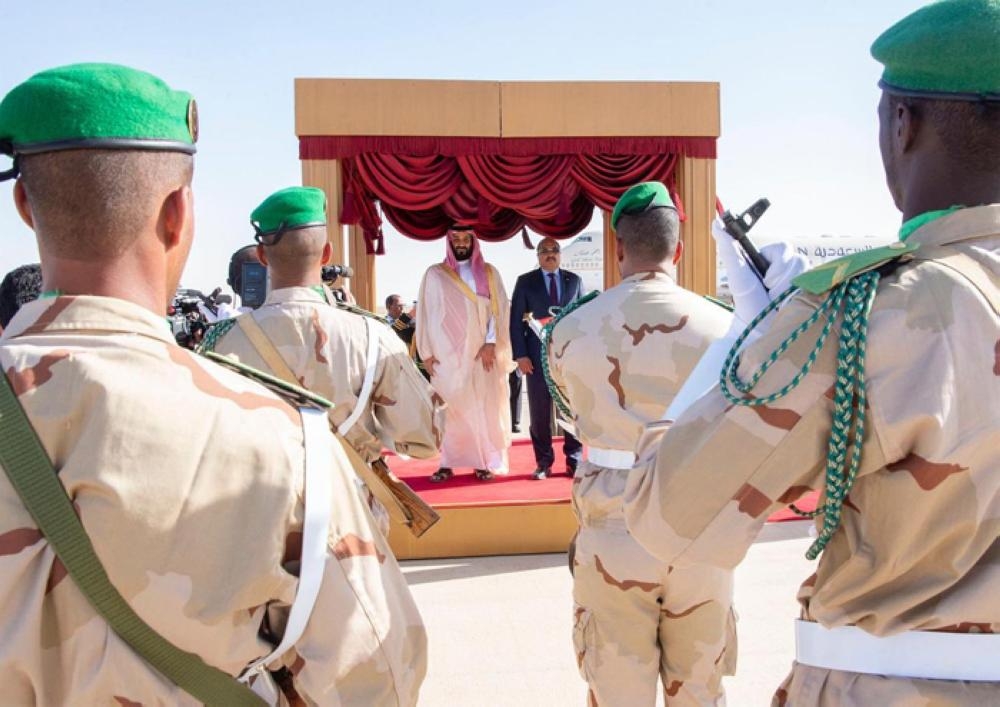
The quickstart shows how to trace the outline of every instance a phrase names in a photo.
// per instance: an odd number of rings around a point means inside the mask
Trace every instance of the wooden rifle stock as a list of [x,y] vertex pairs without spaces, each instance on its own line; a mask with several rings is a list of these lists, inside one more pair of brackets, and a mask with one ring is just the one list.
[[398,478],[388,467],[384,459],[380,458],[371,463],[370,467],[380,486],[386,489],[391,496],[392,502],[388,504],[382,501],[391,515],[408,527],[410,531],[418,539],[440,519],[439,514],[413,491],[406,483]]

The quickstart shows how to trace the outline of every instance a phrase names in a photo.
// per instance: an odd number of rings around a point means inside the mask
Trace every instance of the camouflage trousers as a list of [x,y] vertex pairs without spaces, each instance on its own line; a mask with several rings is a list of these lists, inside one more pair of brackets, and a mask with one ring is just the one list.
[[636,707],[655,704],[658,678],[662,683],[667,707],[725,705],[722,676],[735,673],[736,651],[735,617],[732,609],[733,571],[704,566],[668,567],[648,553],[629,535],[621,512],[620,491],[616,508],[614,495],[627,472],[620,470],[602,470],[585,462],[574,486],[574,506],[580,522],[574,561],[574,645],[581,674],[589,686],[589,704]]
[[1000,705],[1000,682],[979,682],[918,679],[865,674],[814,667],[796,663],[772,699],[772,707],[867,707],[871,705],[891,705],[895,707],[977,707],[981,705]]

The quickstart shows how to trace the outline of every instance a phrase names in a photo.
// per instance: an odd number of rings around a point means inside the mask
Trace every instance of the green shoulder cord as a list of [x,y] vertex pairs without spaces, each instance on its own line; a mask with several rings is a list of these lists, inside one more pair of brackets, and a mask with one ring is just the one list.
[[574,415],[569,407],[569,402],[558,388],[551,376],[548,352],[551,335],[554,328],[563,318],[583,305],[597,297],[600,292],[594,291],[575,300],[561,309],[559,313],[548,323],[543,328],[543,335],[541,339],[541,362],[543,374],[550,394],[560,412],[571,421]]
[[197,655],[180,650],[151,628],[138,616],[111,583],[80,521],[62,484],[5,376],[0,371],[0,462],[31,515],[79,589],[117,635],[121,638],[152,667],[190,695],[208,705],[264,705],[263,700],[229,674],[207,664]]
[[220,339],[231,329],[237,324],[237,317],[233,317],[215,323],[209,327],[202,341],[196,349],[198,353],[212,352]]
[[[818,537],[805,554],[809,560],[817,559],[840,524],[842,506],[854,483],[860,463],[866,418],[866,396],[864,376],[868,321],[880,276],[876,269],[858,275],[836,286],[813,314],[794,330],[769,356],[746,383],[739,379],[740,348],[754,329],[771,313],[775,311],[799,289],[794,287],[788,289],[754,318],[736,341],[729,353],[720,376],[720,388],[731,404],[751,407],[768,405],[785,396],[797,386],[813,366],[839,314],[843,313],[843,323],[839,341],[832,427],[828,445],[825,479],[825,501],[813,512],[803,512],[793,504],[791,509],[803,517],[825,516]],[[824,316],[826,320],[804,365],[791,381],[775,393],[761,397],[751,397],[752,391],[765,373],[784,353],[789,347]]]

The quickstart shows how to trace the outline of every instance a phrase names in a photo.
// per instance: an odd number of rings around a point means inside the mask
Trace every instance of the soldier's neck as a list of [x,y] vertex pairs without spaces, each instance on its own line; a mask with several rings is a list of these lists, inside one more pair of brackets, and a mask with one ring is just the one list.
[[165,315],[173,291],[168,288],[166,269],[163,263],[145,262],[128,257],[110,261],[78,261],[42,254],[43,291],[58,291],[62,296],[87,295],[117,298],[134,303],[158,315]]
[[620,269],[622,280],[638,273],[651,272],[656,272],[665,274],[676,280],[676,267],[669,261],[653,264],[629,261],[627,258],[620,262]]
[[924,213],[947,209],[953,206],[973,207],[988,204],[1000,203],[1000,176],[993,174],[982,175],[972,174],[961,165],[938,161],[929,165],[927,169],[913,171],[914,178],[904,191],[905,195],[902,208],[904,222]]
[[319,273],[280,273],[272,268],[270,272],[271,286],[271,290],[283,289],[293,287],[308,287],[321,286],[323,283]]

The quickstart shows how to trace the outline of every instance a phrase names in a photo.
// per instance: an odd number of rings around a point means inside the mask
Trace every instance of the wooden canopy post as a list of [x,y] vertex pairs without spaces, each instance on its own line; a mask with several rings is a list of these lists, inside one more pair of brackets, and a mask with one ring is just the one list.
[[368,253],[362,229],[359,225],[348,226],[348,240],[350,265],[353,270],[352,278],[346,284],[357,301],[358,306],[374,313],[378,304],[376,290],[375,255]]
[[340,165],[339,160],[302,160],[302,177],[303,185],[323,189],[326,194],[327,202],[326,215],[327,219],[328,239],[333,249],[332,264],[345,264],[345,255],[344,240],[341,225],[339,220],[343,198]]
[[715,296],[717,288],[716,281],[716,253],[714,240],[711,235],[711,224],[715,214],[716,193],[715,180],[715,160],[682,157],[678,169],[678,187],[687,219],[681,225],[681,238],[685,246],[678,267],[678,281],[680,285],[697,293]]
[[603,249],[604,289],[607,290],[621,282],[621,277],[616,256],[616,237],[611,225],[611,213],[602,210],[603,238]]

